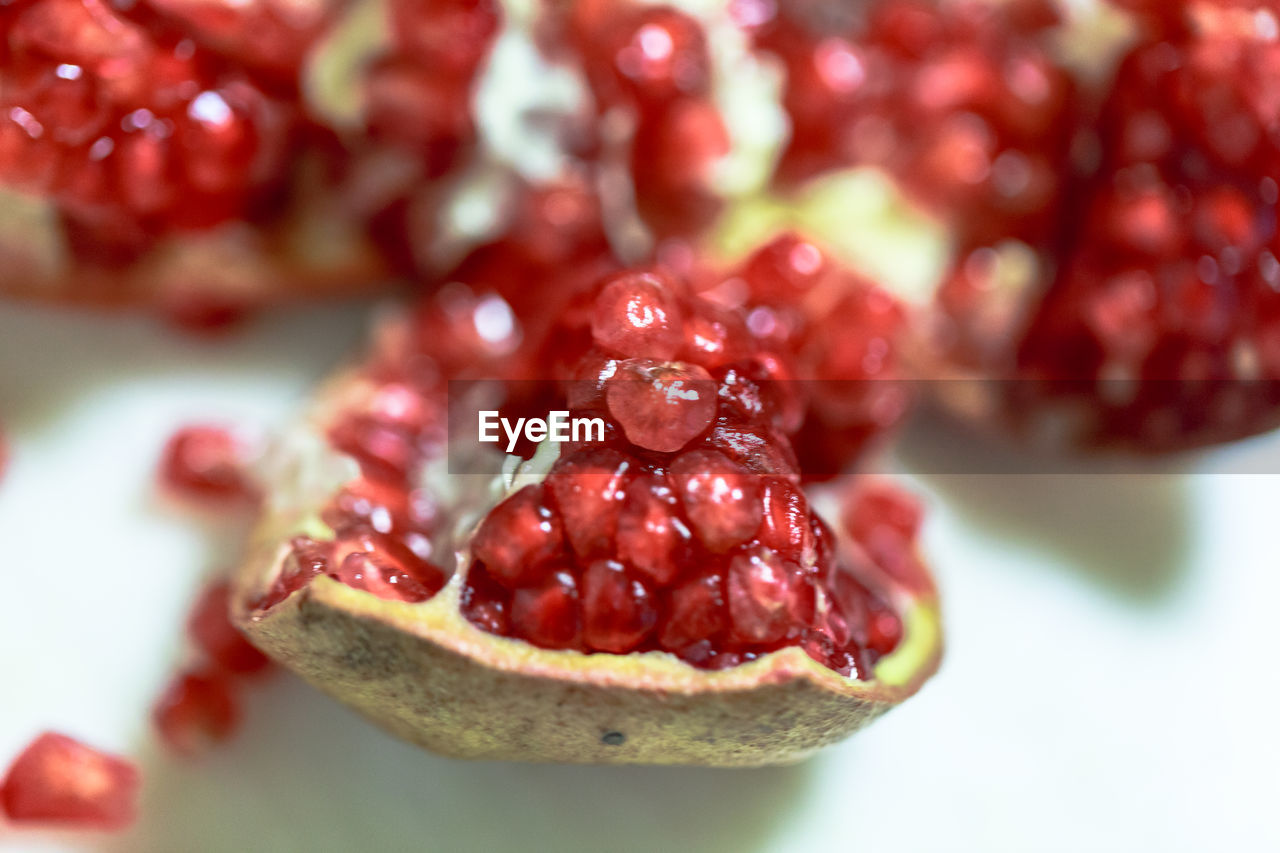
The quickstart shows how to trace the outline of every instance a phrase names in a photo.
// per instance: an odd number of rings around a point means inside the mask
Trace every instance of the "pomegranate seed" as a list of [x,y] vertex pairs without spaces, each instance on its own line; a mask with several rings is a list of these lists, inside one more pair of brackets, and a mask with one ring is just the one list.
[[592,332],[596,345],[627,358],[645,358],[668,360],[675,356],[683,342],[683,327],[680,308],[674,297],[672,284],[658,274],[629,272],[616,276],[607,283],[596,298],[592,322]]
[[705,546],[713,552],[722,553],[750,538],[760,527],[762,513],[759,479],[714,450],[692,450],[678,457],[672,466],[671,476],[695,533]]
[[192,639],[203,652],[219,667],[230,673],[246,674],[260,671],[270,666],[270,659],[249,643],[229,619],[230,585],[224,581],[207,586],[198,599],[189,617],[187,628]]
[[659,640],[664,648],[675,651],[680,651],[718,636],[726,626],[727,620],[723,575],[711,573],[681,585],[672,591],[669,600],[669,613],[660,629]]
[[337,579],[356,589],[368,591],[383,599],[411,602],[421,602],[430,598],[434,593],[408,573],[399,570],[381,554],[370,552],[354,551],[345,556],[336,573]]
[[606,382],[606,398],[609,411],[621,426],[629,441],[640,447],[661,452],[676,452],[709,427],[716,414],[716,385],[708,373],[701,367],[677,362],[661,362],[649,359],[629,359],[619,363],[614,376]]
[[496,582],[485,570],[484,566],[478,563],[473,565],[468,573],[461,597],[461,612],[466,619],[481,629],[497,635],[504,635],[508,633],[508,615],[510,608],[510,596],[508,590],[502,585]]
[[45,732],[34,740],[12,763],[0,788],[0,798],[5,816],[15,824],[35,824],[76,828],[118,830],[128,826],[135,820],[139,775],[137,768],[127,760],[104,753],[64,735]]
[[161,482],[176,493],[199,499],[221,501],[251,501],[256,499],[257,490],[245,472],[247,452],[244,442],[227,429],[213,426],[188,426],[177,431],[168,441],[161,456],[160,469]]
[[766,552],[762,554],[740,555],[731,559],[727,582],[727,599],[733,635],[742,642],[769,644],[781,641],[795,625],[807,623],[812,617],[813,606],[812,587],[801,578],[800,566]]
[[238,699],[233,690],[233,683],[227,675],[214,672],[187,672],[176,677],[165,690],[153,709],[153,722],[163,742],[177,754],[190,757],[201,754],[213,745],[225,742],[235,733],[240,723],[240,711]]
[[637,647],[652,631],[657,621],[657,610],[650,591],[640,580],[628,577],[624,565],[615,561],[596,561],[583,574],[583,639],[590,648],[612,653],[626,653]]
[[758,533],[758,541],[767,548],[798,562],[806,562],[814,557],[814,539],[808,504],[799,488],[789,480],[775,477],[766,478],[762,497],[763,517]]
[[317,576],[328,572],[332,563],[333,551],[332,543],[322,543],[307,537],[298,536],[290,540],[290,550],[283,562],[280,574],[267,594],[253,604],[254,608],[260,610],[268,609],[280,603],[294,592],[300,589]]
[[541,586],[519,589],[513,594],[510,617],[510,624],[514,634],[535,644],[547,648],[573,648],[578,645],[580,633],[580,612],[577,583],[572,574],[566,571],[556,571]]
[[565,532],[575,553],[582,559],[606,558],[615,540],[618,520],[627,484],[631,477],[632,463],[620,453],[606,448],[594,448],[562,459],[552,470],[547,479],[559,510]]
[[913,540],[919,532],[923,511],[919,500],[902,490],[884,481],[869,480],[860,482],[847,498],[842,520],[847,531],[857,540],[864,541],[877,529],[884,527],[906,540]]
[[525,487],[498,504],[483,520],[472,539],[472,551],[493,577],[510,586],[526,585],[540,580],[551,561],[560,555],[563,549],[563,531],[558,516],[546,505],[543,487],[538,484]]
[[679,515],[675,496],[664,482],[648,477],[636,479],[628,488],[626,502],[619,520],[617,534],[617,556],[625,563],[644,575],[649,582],[658,587],[669,586],[692,557],[692,534]]

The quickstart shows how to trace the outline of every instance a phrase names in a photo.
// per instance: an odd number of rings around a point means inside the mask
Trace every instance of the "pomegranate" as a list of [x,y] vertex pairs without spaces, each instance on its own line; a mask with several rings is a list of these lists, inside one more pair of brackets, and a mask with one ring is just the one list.
[[[363,366],[334,380],[270,481],[256,547],[238,579],[232,604],[235,621],[258,647],[402,737],[449,755],[532,760],[750,765],[791,761],[856,729],[915,691],[936,667],[940,645],[934,587],[915,556],[915,528],[902,522],[908,498],[863,503],[856,534],[830,529],[810,506],[788,438],[805,415],[784,417],[757,362],[770,360],[768,342],[752,334],[742,313],[706,302],[667,269],[621,270],[547,300],[539,313],[515,315],[500,296],[454,283],[381,332]],[[474,419],[444,432],[444,419],[473,398],[507,416],[561,410],[599,424],[597,436],[529,438],[509,457],[466,439],[476,428]]]
[[1100,147],[1099,166],[1061,211],[1054,238],[1010,285],[1000,253],[986,247],[969,252],[941,291],[947,358],[984,381],[994,416],[1031,435],[1068,433],[1075,442],[1162,451],[1227,441],[1280,425],[1280,363],[1275,359],[1280,332],[1280,273],[1275,215],[1278,192],[1274,175],[1280,156],[1272,130],[1280,116],[1280,104],[1260,94],[1280,55],[1274,38],[1275,15],[1263,9],[1239,19],[1228,4],[1170,4],[1181,24],[1156,27],[1125,54],[1101,106],[1096,131]]
[[0,226],[0,256],[9,271],[2,289],[21,296],[109,304],[149,302],[179,325],[201,331],[218,330],[257,305],[294,295],[348,293],[383,285],[401,259],[387,251],[405,206],[433,222],[440,178],[460,164],[473,142],[468,96],[496,30],[497,12],[489,2],[393,3],[394,35],[359,65],[354,108],[317,102],[334,97],[311,79],[313,66],[335,63],[329,41],[342,39],[344,1],[305,4],[172,0],[111,5],[98,0],[23,0],[0,11],[0,191],[10,214]]
[[0,805],[5,816],[12,824],[81,829],[120,830],[131,824],[135,818],[139,778],[137,768],[125,759],[104,753],[62,734],[47,732],[36,738],[14,761],[0,785]]
[[1048,0],[1019,0],[999,4],[970,0],[936,4],[919,0],[875,0],[862,18],[840,14],[828,4],[780,4],[750,18],[751,37],[758,48],[780,58],[787,73],[782,103],[791,122],[791,134],[778,167],[777,179],[786,186],[848,164],[880,166],[894,176],[905,192],[946,221],[962,245],[972,246],[1004,238],[1039,239],[1052,224],[1054,210],[1068,176],[1077,102],[1072,76],[1054,59],[1041,34],[1057,23],[1057,14]]

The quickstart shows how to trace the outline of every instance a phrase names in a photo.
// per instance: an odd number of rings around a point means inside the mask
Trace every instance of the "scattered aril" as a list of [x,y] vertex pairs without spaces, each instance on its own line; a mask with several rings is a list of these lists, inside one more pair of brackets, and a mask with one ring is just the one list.
[[241,718],[239,688],[232,674],[215,670],[181,672],[169,683],[152,709],[152,721],[158,735],[165,746],[177,755],[191,757],[202,755],[209,749],[230,739],[239,727]]
[[210,425],[190,425],[182,428],[172,435],[163,449],[159,466],[160,483],[171,493],[193,500],[218,504],[251,504],[257,499],[258,489],[248,470],[254,452],[251,444],[233,429]]
[[65,735],[49,732],[39,736],[14,760],[0,784],[0,803],[4,817],[15,827],[114,830],[126,829],[135,820],[139,778],[138,768],[125,759],[102,752]]

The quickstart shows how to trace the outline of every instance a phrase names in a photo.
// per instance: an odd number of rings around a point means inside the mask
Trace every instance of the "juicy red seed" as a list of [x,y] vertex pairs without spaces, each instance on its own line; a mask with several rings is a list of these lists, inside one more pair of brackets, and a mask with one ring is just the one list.
[[420,461],[422,454],[413,432],[397,424],[387,423],[364,414],[348,414],[330,429],[329,438],[335,448],[354,457],[360,465],[362,472],[371,478],[398,483],[404,481],[413,467]]
[[676,452],[709,427],[715,416],[717,403],[715,383],[702,367],[676,362],[661,362],[649,359],[628,359],[620,363],[614,376],[606,384],[606,396],[609,412],[620,425],[629,441],[640,447],[661,452]]
[[8,820],[14,823],[110,830],[124,829],[135,820],[139,772],[130,761],[101,752],[62,734],[44,733],[34,740],[12,763],[0,787],[0,803]]
[[694,450],[679,456],[671,467],[671,478],[695,533],[705,546],[713,552],[722,553],[748,540],[760,527],[762,516],[759,479],[717,452],[705,450]]
[[[335,576],[362,589],[366,589],[385,597],[419,600],[416,596],[425,591],[428,596],[439,590],[447,579],[444,570],[430,560],[431,544],[426,538],[410,534],[404,536],[384,535],[367,528],[351,528],[338,534],[333,546],[332,565],[339,567]],[[373,556],[362,563],[352,563],[344,569],[347,557],[357,553]]]
[[624,44],[613,57],[614,65],[624,80],[630,83],[633,93],[643,100],[651,102],[664,102],[678,95],[702,94],[707,90],[710,80],[710,63],[705,36],[697,20],[672,8],[665,6],[642,10],[629,25],[629,33]]
[[579,642],[581,613],[576,579],[568,571],[557,571],[540,586],[520,589],[513,594],[510,617],[510,623],[513,634],[545,648],[575,648]]
[[249,673],[261,671],[270,665],[270,659],[249,643],[231,622],[229,617],[230,597],[230,585],[225,582],[210,584],[201,594],[190,614],[187,627],[189,635],[198,646],[216,665],[229,672],[236,673]]
[[900,618],[881,602],[873,601],[868,622],[868,636],[867,647],[881,655],[889,654],[896,647],[902,638],[902,623]]
[[713,573],[688,582],[672,591],[669,600],[669,612],[659,632],[659,641],[665,649],[679,651],[721,635],[727,623],[726,603],[723,576]]
[[552,469],[547,479],[561,517],[564,530],[575,553],[584,560],[607,557],[614,546],[618,520],[627,485],[632,476],[633,463],[616,451],[606,448],[593,448],[563,459]]
[[702,300],[684,323],[685,335],[680,357],[712,369],[740,360],[748,356],[752,348],[749,332],[738,314],[726,310]]
[[735,556],[730,563],[727,584],[727,599],[733,636],[741,642],[768,644],[779,642],[800,626],[806,624],[813,618],[813,587],[802,575],[798,565],[766,552],[757,554]]
[[493,508],[477,529],[472,541],[473,553],[493,576],[509,586],[524,585],[538,581],[551,561],[562,553],[564,541],[559,517],[545,502],[545,495],[542,485],[530,485],[513,494]]
[[291,594],[304,586],[315,577],[328,571],[332,561],[333,553],[332,543],[322,543],[308,537],[299,536],[290,539],[289,550],[282,563],[280,574],[264,596],[252,604],[255,610],[268,609],[283,601]]
[[680,308],[674,296],[672,284],[657,273],[629,272],[614,277],[597,295],[592,320],[592,332],[596,345],[627,358],[648,358],[668,361],[676,355],[683,340],[683,327]]
[[356,589],[367,591],[383,599],[404,601],[414,603],[425,601],[435,594],[433,590],[408,573],[399,569],[385,554],[356,551],[346,555],[336,571],[337,579]]
[[229,740],[240,725],[240,708],[230,677],[217,673],[188,672],[178,676],[170,683],[153,708],[153,722],[162,741],[176,753],[186,756],[200,755],[213,745]]
[[624,566],[616,561],[597,561],[587,568],[582,583],[583,639],[590,649],[623,654],[634,649],[646,638],[656,625],[658,613],[651,592],[640,580],[628,576]]
[[805,240],[795,233],[787,233],[776,238],[754,253],[744,264],[741,274],[750,287],[755,299],[768,304],[795,302],[816,285],[830,269],[824,253],[814,244]]
[[165,486],[180,494],[201,499],[250,501],[254,499],[256,491],[245,471],[247,451],[244,443],[229,430],[212,426],[189,426],[178,431],[168,441],[162,453],[160,465],[160,477]]
[[848,499],[842,520],[850,535],[860,541],[866,540],[877,529],[886,528],[904,539],[911,540],[917,536],[923,514],[920,501],[906,492],[888,483],[879,481],[867,481],[859,484]]
[[626,502],[618,522],[617,539],[617,557],[659,588],[672,583],[682,568],[689,565],[692,555],[692,533],[680,517],[674,495],[664,483],[648,477],[635,480],[628,489]]
[[510,610],[510,591],[493,579],[481,564],[475,563],[470,568],[461,596],[460,612],[467,620],[481,629],[497,635],[506,635],[509,629],[508,622],[508,614]]
[[757,538],[762,545],[793,560],[803,561],[814,556],[814,537],[807,501],[799,488],[789,480],[777,477],[766,478],[762,497],[763,517]]
[[352,527],[368,527],[382,534],[416,532],[429,535],[433,530],[438,508],[423,489],[407,491],[400,486],[362,478],[343,486],[338,494],[320,514],[323,521],[338,532]]

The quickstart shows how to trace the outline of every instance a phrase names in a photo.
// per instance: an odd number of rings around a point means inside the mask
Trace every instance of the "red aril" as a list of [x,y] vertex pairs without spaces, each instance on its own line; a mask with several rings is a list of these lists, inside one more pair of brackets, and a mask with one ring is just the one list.
[[171,436],[163,449],[159,469],[161,484],[177,495],[204,501],[252,503],[257,497],[257,488],[247,470],[251,452],[248,442],[226,427],[207,425],[192,425],[180,429]]
[[32,825],[51,828],[118,830],[128,827],[135,819],[139,777],[137,768],[127,760],[101,752],[67,736],[51,732],[40,735],[11,764],[0,786],[0,803],[5,817],[14,825]]
[[176,676],[161,695],[152,711],[152,720],[158,734],[165,746],[176,754],[186,757],[194,757],[227,740],[237,731],[240,723],[239,700],[231,674],[214,671],[187,671]]
[[230,587],[229,582],[221,581],[208,585],[202,592],[188,617],[187,630],[192,640],[203,654],[218,667],[230,673],[249,674],[261,671],[270,665],[270,660],[247,641],[237,628],[231,624],[229,615]]

